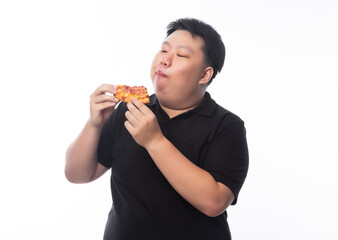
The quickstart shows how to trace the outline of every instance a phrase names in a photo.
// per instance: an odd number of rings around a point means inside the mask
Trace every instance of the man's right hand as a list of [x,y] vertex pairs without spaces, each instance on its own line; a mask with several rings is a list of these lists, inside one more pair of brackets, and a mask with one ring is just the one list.
[[[90,97],[90,121],[89,121],[94,127],[101,128],[105,122],[113,112],[119,100],[112,95],[116,93],[116,88],[114,85],[108,84],[103,84],[97,88]],[[105,94],[108,93],[110,94]]]

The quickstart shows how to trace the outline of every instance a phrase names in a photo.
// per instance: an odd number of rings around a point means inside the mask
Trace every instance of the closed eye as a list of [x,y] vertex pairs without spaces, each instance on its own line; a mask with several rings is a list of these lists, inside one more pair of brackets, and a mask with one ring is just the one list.
[[187,56],[179,54],[176,55],[179,57],[187,58]]

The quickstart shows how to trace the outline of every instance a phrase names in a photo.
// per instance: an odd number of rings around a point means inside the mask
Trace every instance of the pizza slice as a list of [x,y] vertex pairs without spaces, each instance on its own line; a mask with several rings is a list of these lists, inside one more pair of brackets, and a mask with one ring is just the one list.
[[132,97],[136,98],[137,99],[143,103],[149,103],[149,95],[147,91],[147,88],[143,86],[133,86],[133,87],[125,85],[117,85],[117,90],[116,88],[117,93],[113,95],[121,101],[126,102],[130,102]]

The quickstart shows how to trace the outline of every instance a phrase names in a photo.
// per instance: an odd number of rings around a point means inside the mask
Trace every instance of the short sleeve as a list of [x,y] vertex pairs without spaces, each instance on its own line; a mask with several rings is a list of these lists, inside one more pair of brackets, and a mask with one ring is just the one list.
[[97,161],[104,166],[108,168],[110,168],[112,165],[112,153],[113,137],[109,132],[107,128],[109,127],[103,127],[101,133],[99,141],[98,149],[97,153],[98,159]]
[[224,184],[234,193],[235,198],[231,205],[236,204],[239,192],[244,182],[248,171],[249,159],[248,149],[246,137],[246,130],[244,126],[244,122],[239,119],[234,122],[227,124],[216,135],[212,142],[203,165],[203,168],[209,172],[213,176],[216,181]]
[[115,136],[117,135],[121,128],[120,125],[124,123],[123,122],[121,117],[123,110],[121,109],[123,104],[119,104],[118,106],[113,113],[108,119],[105,123],[101,131],[98,147],[97,154],[97,161],[104,166],[108,168],[111,168],[113,160],[113,156],[112,152],[114,141]]

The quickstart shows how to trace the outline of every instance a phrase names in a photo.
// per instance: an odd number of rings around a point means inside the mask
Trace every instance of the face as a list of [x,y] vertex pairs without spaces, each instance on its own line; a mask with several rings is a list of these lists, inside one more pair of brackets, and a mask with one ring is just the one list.
[[188,31],[182,30],[177,30],[167,37],[163,43],[159,52],[155,55],[151,69],[151,77],[156,95],[163,106],[174,109],[182,109],[190,107],[203,97],[206,86],[206,83],[204,82],[205,72],[204,56],[202,48],[205,45],[203,39],[199,37],[193,37]]

